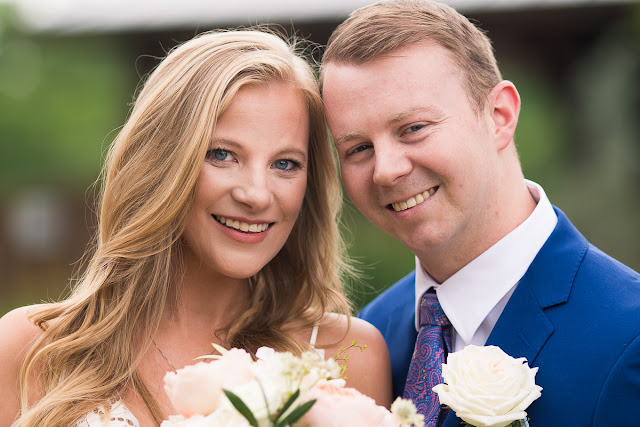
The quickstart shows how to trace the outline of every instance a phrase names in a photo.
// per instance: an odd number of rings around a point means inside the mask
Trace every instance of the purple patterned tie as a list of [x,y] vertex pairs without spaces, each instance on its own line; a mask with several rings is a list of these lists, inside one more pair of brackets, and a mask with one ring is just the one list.
[[445,360],[445,351],[451,352],[451,332],[450,323],[439,303],[435,293],[427,292],[421,297],[419,316],[421,327],[417,337],[415,349],[409,369],[403,397],[413,400],[419,412],[425,416],[425,427],[435,427],[441,425],[448,413],[449,409],[441,409],[437,394],[431,390],[436,385],[442,383],[442,364]]

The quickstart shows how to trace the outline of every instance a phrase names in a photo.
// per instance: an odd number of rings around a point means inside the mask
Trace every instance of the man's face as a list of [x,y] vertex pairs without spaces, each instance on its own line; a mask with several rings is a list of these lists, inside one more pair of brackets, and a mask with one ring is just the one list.
[[499,185],[497,150],[493,135],[495,131],[489,111],[476,113],[465,90],[459,69],[454,64],[447,50],[434,43],[425,42],[404,47],[361,65],[334,63],[325,64],[323,92],[329,126],[339,155],[341,174],[346,189],[353,202],[372,223],[401,241],[419,257],[435,250],[454,256],[461,248],[467,248],[485,239],[483,226],[491,224],[491,216],[497,212],[495,193]]

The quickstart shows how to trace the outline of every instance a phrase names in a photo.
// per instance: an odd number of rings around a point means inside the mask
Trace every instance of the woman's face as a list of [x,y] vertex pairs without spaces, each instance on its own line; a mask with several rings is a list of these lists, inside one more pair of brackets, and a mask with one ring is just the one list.
[[308,109],[300,90],[288,83],[273,82],[262,84],[253,84],[242,87],[218,121],[196,185],[194,202],[183,236],[186,261],[192,261],[212,274],[235,278],[247,278],[261,270],[280,250],[289,236],[303,202],[307,180],[309,125]]

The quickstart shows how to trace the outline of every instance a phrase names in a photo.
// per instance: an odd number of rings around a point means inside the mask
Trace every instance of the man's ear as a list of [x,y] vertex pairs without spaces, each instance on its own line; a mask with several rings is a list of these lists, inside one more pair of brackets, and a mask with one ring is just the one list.
[[519,115],[520,107],[520,96],[515,86],[512,82],[504,80],[497,84],[490,92],[488,101],[489,113],[493,123],[494,136],[496,143],[496,148],[499,150],[506,148],[512,140],[516,127]]

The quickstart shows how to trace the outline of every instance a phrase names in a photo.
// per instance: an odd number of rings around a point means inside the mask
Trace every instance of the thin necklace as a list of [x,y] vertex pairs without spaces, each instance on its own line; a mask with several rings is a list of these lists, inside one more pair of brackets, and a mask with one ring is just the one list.
[[170,366],[172,368],[174,372],[177,372],[177,369],[175,367],[164,353],[157,344],[152,337],[150,337],[152,342],[158,351]]

